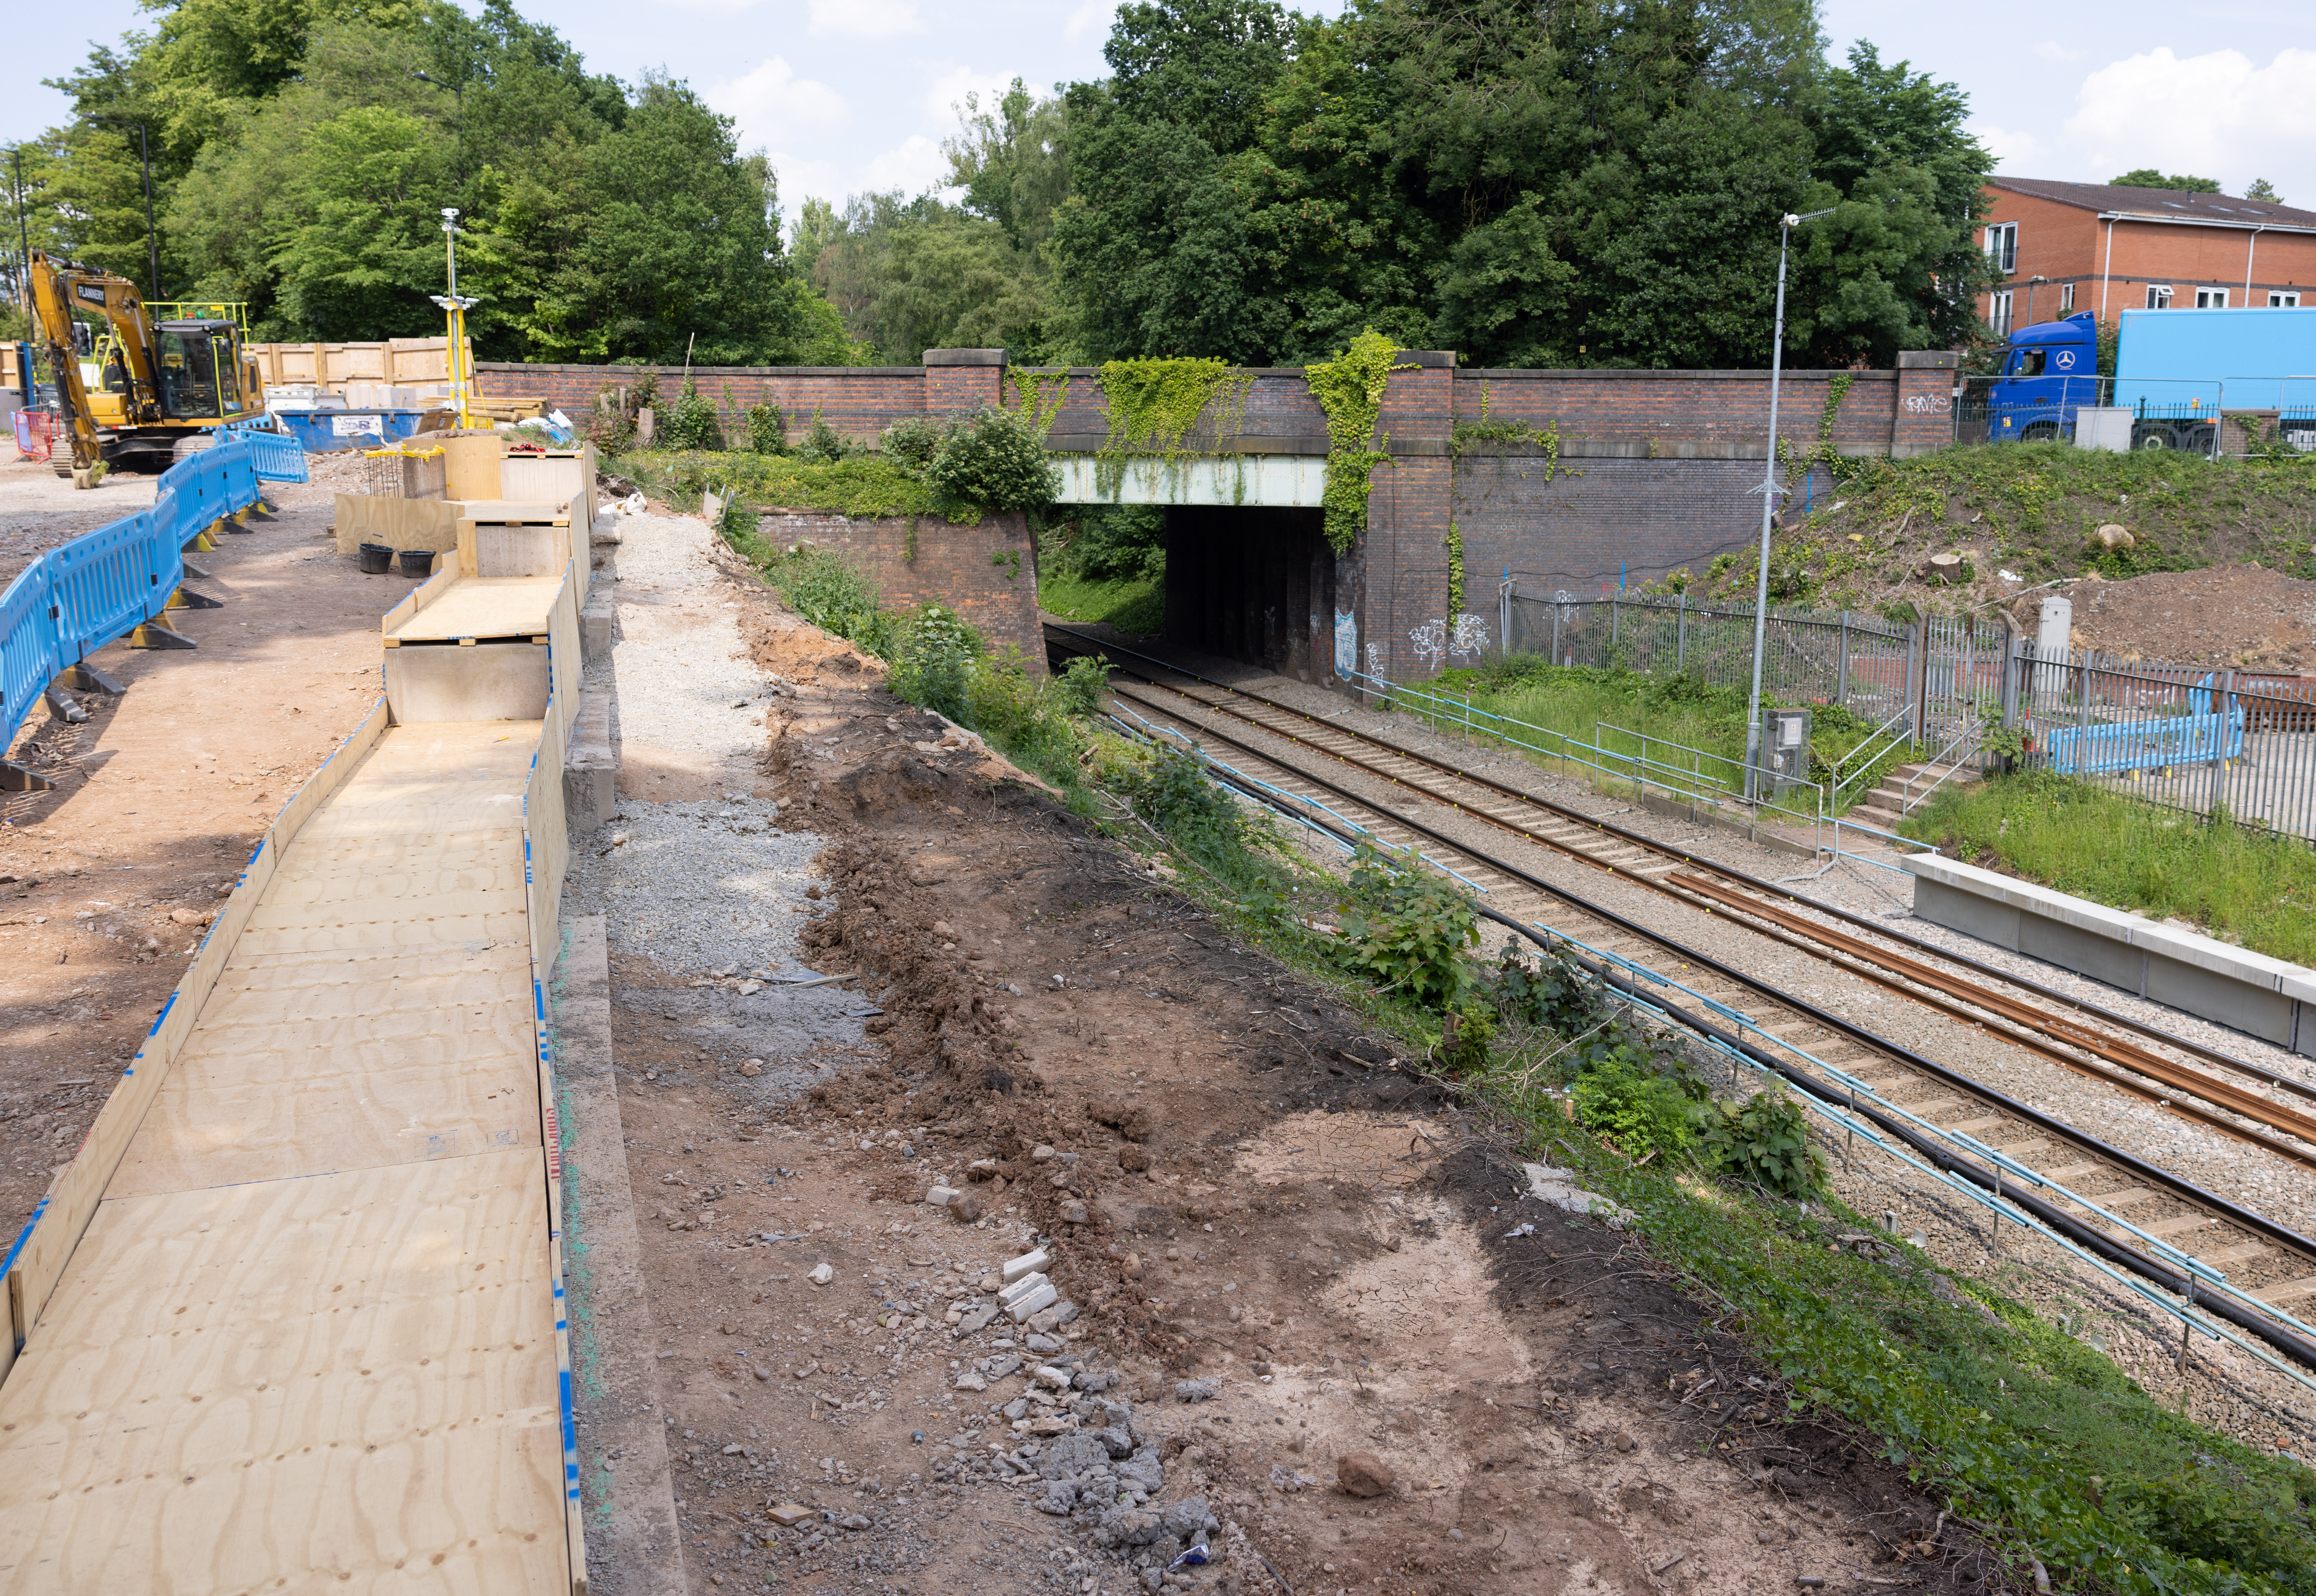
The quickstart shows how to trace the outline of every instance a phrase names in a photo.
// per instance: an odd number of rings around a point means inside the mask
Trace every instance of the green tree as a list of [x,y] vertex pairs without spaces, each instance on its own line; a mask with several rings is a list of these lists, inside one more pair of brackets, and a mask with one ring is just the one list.
[[797,229],[799,264],[808,258],[811,283],[841,314],[849,334],[893,363],[916,362],[928,347],[1007,347],[1021,359],[1040,360],[1053,354],[1052,301],[1046,274],[1031,253],[1015,245],[1000,222],[966,214],[927,195],[910,201],[895,192],[854,197],[841,214],[818,201],[807,201]]
[[321,339],[345,340],[422,335],[438,325],[440,314],[426,297],[445,289],[445,257],[436,203],[441,193],[450,152],[439,131],[410,113],[382,107],[355,107],[316,126],[302,142],[303,164],[285,200],[295,224],[284,227],[269,257],[281,279],[282,306],[287,318]]
[[1016,249],[1036,251],[1049,236],[1054,212],[1071,191],[1066,108],[1059,99],[1035,99],[1018,77],[984,110],[976,92],[968,92],[960,111],[963,125],[959,135],[943,142],[942,148],[950,164],[950,185],[964,190],[962,209],[997,223]]
[[2222,186],[2216,180],[2183,174],[2166,175],[2153,168],[2139,168],[2110,179],[2110,186],[2116,186],[2217,194],[2222,192]]
[[2269,182],[2264,178],[2256,178],[2247,189],[2243,199],[2281,205],[2285,202]]

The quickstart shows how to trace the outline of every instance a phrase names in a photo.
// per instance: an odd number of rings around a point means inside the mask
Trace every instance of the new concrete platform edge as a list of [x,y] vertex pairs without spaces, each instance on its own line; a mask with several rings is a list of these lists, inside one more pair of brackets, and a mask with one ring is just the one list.
[[614,1071],[605,918],[595,915],[565,918],[561,953],[549,996],[563,1148],[566,1281],[583,1507],[589,1547],[591,1596],[688,1596],[664,1430],[665,1402],[656,1379],[657,1329],[646,1294]]
[[2316,1056],[2316,971],[1974,865],[1926,854],[1904,857],[1898,863],[1915,876],[1914,909],[1920,918],[2031,957],[2039,958],[2305,1055]]

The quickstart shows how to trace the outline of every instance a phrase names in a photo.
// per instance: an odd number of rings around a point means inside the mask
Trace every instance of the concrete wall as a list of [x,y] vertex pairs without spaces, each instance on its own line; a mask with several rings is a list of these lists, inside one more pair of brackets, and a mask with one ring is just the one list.
[[759,536],[783,548],[800,540],[838,552],[852,561],[875,583],[887,607],[907,609],[935,603],[954,609],[998,649],[1010,644],[1020,650],[1032,675],[1045,674],[1044,652],[1038,612],[1035,539],[1024,518],[1017,513],[990,516],[975,527],[955,527],[934,517],[854,519],[810,511],[779,510],[758,518]]

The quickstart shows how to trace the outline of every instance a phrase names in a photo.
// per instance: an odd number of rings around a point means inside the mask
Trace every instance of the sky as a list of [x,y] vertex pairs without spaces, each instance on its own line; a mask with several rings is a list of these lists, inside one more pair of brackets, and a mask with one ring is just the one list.
[[[2316,208],[2316,49],[2289,43],[2310,36],[2296,0],[2209,0],[2182,31],[2183,13],[2167,0],[2111,0],[2093,12],[2027,8],[1981,0],[1926,6],[1918,0],[1820,0],[1830,55],[1839,60],[1857,38],[1966,90],[1974,108],[1971,124],[2009,175],[2097,182],[2141,165],[2214,177],[2233,194],[2265,177],[2288,203]],[[655,67],[686,80],[737,123],[742,147],[770,152],[779,173],[782,208],[792,216],[802,199],[895,188],[914,193],[939,182],[947,169],[939,144],[958,130],[957,107],[972,93],[987,101],[1017,74],[1034,89],[1099,75],[1115,0],[979,0],[971,7],[897,0],[560,0],[522,9],[552,21],[597,69],[630,80]],[[13,84],[68,72],[86,52],[82,39],[111,40],[147,16],[132,0],[85,0],[71,9],[73,26],[16,31],[11,38]],[[0,140],[29,137],[67,113],[62,94],[13,86],[0,101]],[[1302,8],[1332,13],[1341,4],[1323,0]],[[2095,14],[2095,31],[2069,24]]]

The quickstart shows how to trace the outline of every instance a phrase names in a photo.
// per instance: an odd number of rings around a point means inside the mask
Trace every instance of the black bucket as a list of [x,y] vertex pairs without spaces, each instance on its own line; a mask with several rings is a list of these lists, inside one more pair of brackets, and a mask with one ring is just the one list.
[[432,573],[435,552],[429,550],[402,550],[397,552],[397,559],[402,575],[413,577],[425,577]]
[[388,545],[364,543],[357,545],[361,571],[363,574],[383,574],[388,572],[395,551]]

